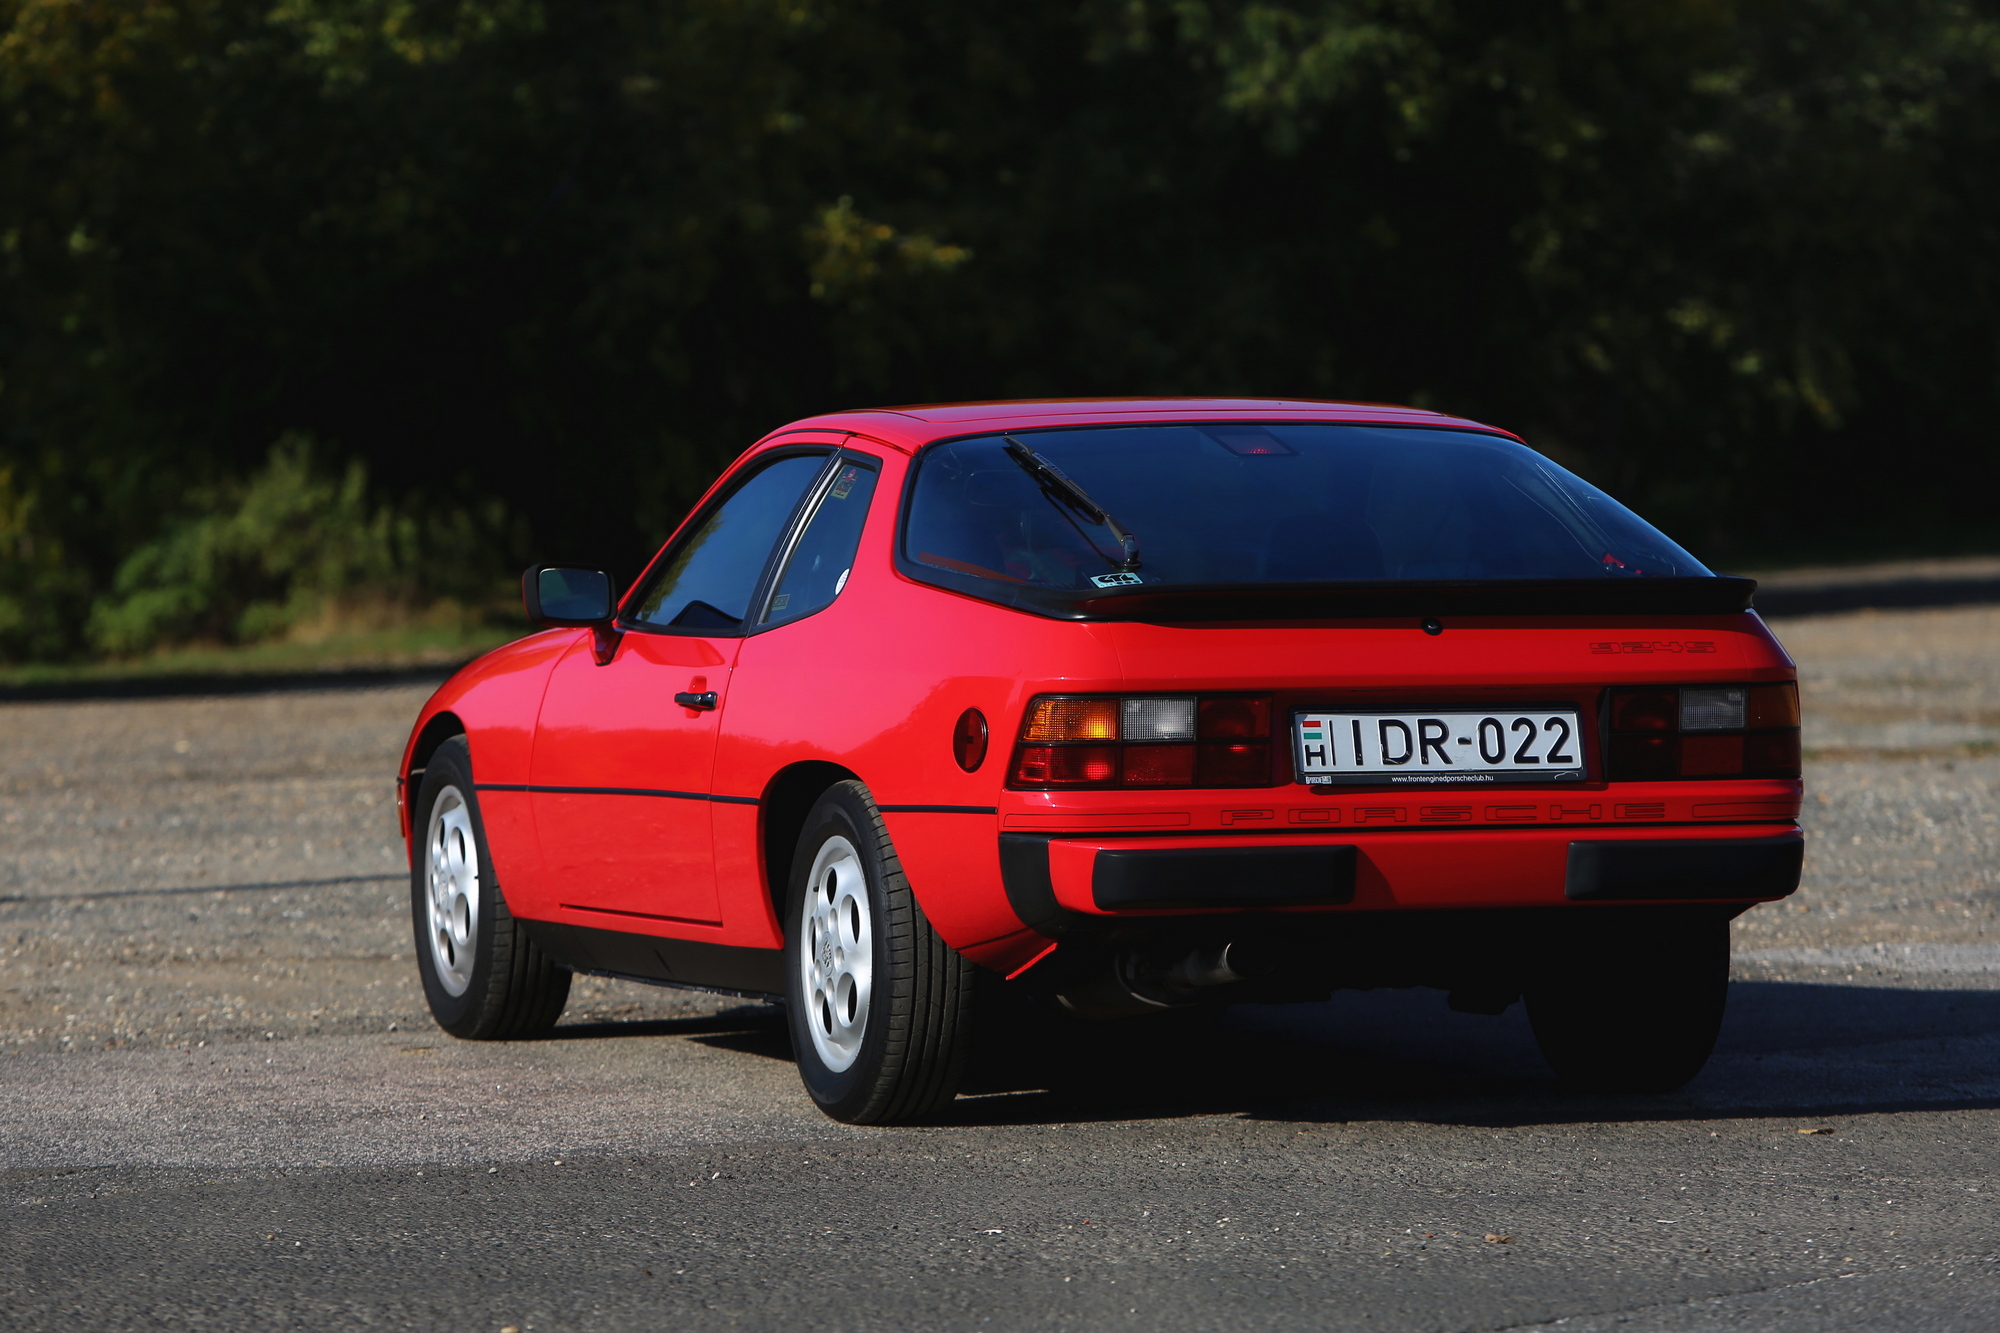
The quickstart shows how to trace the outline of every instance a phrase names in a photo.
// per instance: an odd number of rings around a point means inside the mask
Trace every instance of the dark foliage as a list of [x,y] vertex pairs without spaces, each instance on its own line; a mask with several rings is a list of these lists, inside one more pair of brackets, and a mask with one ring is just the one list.
[[[29,657],[100,648],[140,646],[134,587],[180,610],[156,634],[269,632],[284,619],[242,607],[299,604],[294,586],[187,599],[154,583],[181,567],[288,431],[367,468],[381,502],[342,501],[399,545],[314,578],[398,580],[399,596],[472,596],[529,551],[632,570],[727,459],[769,426],[810,411],[863,403],[1106,393],[1249,393],[1412,401],[1505,423],[1639,507],[1715,562],[1991,543],[2000,235],[2000,28],[1992,4],[1937,0],[1648,0],[1518,6],[1455,0],[1108,0],[1061,4],[863,0],[0,0],[0,656]],[[409,524],[454,534],[427,548]]]

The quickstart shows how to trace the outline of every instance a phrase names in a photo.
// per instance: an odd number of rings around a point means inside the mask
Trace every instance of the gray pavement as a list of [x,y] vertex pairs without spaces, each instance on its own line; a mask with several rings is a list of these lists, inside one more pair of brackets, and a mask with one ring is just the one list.
[[821,1119],[799,1091],[781,1026],[764,1006],[584,980],[555,1038],[501,1046],[458,1043],[427,1022],[414,981],[387,772],[424,688],[347,689],[232,698],[0,704],[0,1327],[822,1328],[1883,1330],[2000,1328],[2000,1172],[2000,610],[1977,608],[1839,615],[1777,625],[1802,666],[1808,711],[1810,860],[1802,894],[1738,922],[1736,987],[1721,1051],[1698,1081],[1671,1097],[1587,1099],[1555,1089],[1516,1009],[1498,1020],[1451,1013],[1431,991],[1344,994],[1322,1005],[1238,1009],[1214,1022],[1106,1028],[1022,1080],[983,1086],[941,1127],[861,1131]]

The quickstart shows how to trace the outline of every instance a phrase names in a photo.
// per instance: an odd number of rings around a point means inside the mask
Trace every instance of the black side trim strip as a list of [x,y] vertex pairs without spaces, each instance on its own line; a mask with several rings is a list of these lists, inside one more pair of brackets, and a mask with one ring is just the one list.
[[1571,841],[1568,851],[1565,896],[1572,900],[1617,900],[1779,898],[1794,892],[1800,883],[1804,843],[1801,834],[1765,838]]
[[668,915],[647,913],[577,904],[561,903],[563,910],[594,913],[615,917],[627,917],[639,919],[712,927],[719,926],[721,922],[692,918],[685,918]]
[[542,949],[559,964],[574,971],[613,976],[678,988],[703,990],[762,999],[781,999],[785,989],[783,951],[733,946],[537,920],[523,920],[519,923]]
[[993,816],[998,814],[998,807],[946,805],[881,805],[877,807],[883,813],[933,813],[964,814]]
[[1004,889],[1011,908],[1025,925],[1046,935],[1057,935],[1065,928],[1071,915],[1060,907],[1055,896],[1049,866],[1048,837],[1031,835],[1000,835],[999,850]]
[[705,801],[715,803],[756,805],[760,803],[758,798],[658,789],[556,786],[517,784],[499,784],[475,783],[476,790],[523,793],[631,796]]

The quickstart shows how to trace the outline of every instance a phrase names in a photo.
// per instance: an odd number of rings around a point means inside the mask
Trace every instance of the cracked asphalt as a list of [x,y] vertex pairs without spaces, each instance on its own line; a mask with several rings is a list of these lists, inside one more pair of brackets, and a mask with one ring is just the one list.
[[986,1086],[936,1128],[861,1131],[821,1119],[799,1091],[781,1023],[763,1006],[583,979],[554,1038],[499,1046],[455,1042],[429,1024],[415,980],[388,774],[427,685],[208,698],[0,705],[0,1326],[43,1329],[389,1326],[439,1330],[723,1328],[1586,1330],[1992,1330],[2000,1315],[2000,608],[1843,614],[1775,623],[1805,681],[1810,846],[1805,889],[1739,920],[1730,1021],[1708,1071],[1672,1096],[1594,1099],[1556,1090],[1519,1015],[1454,1015],[1432,991],[1344,994],[1322,1005],[1238,1009],[1213,1021],[1103,1029],[1048,1063],[1039,1083]]

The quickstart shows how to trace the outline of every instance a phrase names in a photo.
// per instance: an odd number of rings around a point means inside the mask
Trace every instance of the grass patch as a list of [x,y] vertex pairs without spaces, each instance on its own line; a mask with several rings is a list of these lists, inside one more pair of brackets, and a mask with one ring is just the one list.
[[356,670],[455,666],[529,632],[529,627],[449,623],[406,625],[328,633],[320,636],[243,645],[189,645],[119,660],[66,664],[25,664],[0,667],[0,687],[182,676],[256,676]]

